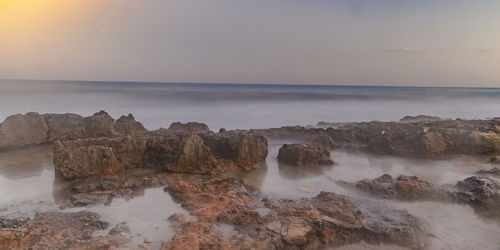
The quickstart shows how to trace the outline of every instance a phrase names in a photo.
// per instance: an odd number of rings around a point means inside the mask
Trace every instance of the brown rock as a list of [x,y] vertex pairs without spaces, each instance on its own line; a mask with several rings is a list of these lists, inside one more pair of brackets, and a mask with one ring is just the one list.
[[125,169],[140,166],[143,162],[146,149],[146,143],[145,139],[141,139],[129,137],[117,137],[115,138],[100,138],[69,141],[56,141],[54,144],[54,164],[56,175],[68,179],[73,179],[83,177],[101,175],[108,175],[118,173]]
[[493,217],[500,218],[500,210],[498,209],[500,206],[500,183],[490,178],[486,177],[473,176],[465,179],[457,183],[458,191],[454,193],[454,196],[458,202],[469,204],[475,208],[479,213],[488,217]]
[[327,150],[319,147],[301,144],[285,144],[279,149],[278,160],[282,163],[300,166],[330,165],[334,163],[330,158],[330,152]]
[[66,114],[44,114],[43,117],[49,129],[48,137],[48,141],[52,142],[56,140],[74,140],[84,138],[86,137],[85,127],[83,123],[84,117],[74,114],[68,113]]
[[47,142],[48,130],[47,125],[41,116],[37,113],[32,112],[24,115],[19,114],[10,116],[6,118],[4,122],[0,124],[0,149],[7,148],[16,147],[20,147],[28,145],[37,145],[42,144]]
[[114,129],[114,120],[109,114],[104,111],[99,111],[92,116],[84,118],[83,122],[85,129],[85,133],[86,137],[92,138],[101,137],[107,137],[115,135],[116,133]]
[[209,173],[216,170],[218,163],[214,156],[212,154],[209,147],[205,145],[203,139],[197,135],[190,135],[183,139],[181,146],[181,151],[176,166],[171,166],[167,165],[167,170],[175,172],[188,173]]
[[114,124],[114,129],[116,133],[126,136],[136,136],[145,135],[148,131],[140,122],[136,121],[133,115],[129,114],[128,116],[121,116]]
[[495,167],[489,170],[480,170],[475,173],[486,175],[493,175],[500,176],[500,168]]
[[308,138],[308,139],[306,142],[306,144],[310,145],[324,148],[328,150],[332,150],[336,147],[339,146],[335,144],[333,140],[329,135],[325,134],[315,134]]
[[207,125],[202,123],[194,122],[190,122],[186,123],[174,122],[176,123],[172,123],[168,129],[170,131],[174,133],[206,133],[211,132]]

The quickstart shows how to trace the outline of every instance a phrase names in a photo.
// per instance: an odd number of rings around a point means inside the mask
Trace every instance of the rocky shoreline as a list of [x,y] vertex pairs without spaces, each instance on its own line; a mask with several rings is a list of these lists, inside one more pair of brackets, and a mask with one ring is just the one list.
[[[175,231],[173,239],[165,239],[161,249],[311,249],[338,246],[360,242],[371,244],[390,244],[412,249],[429,249],[430,232],[426,222],[404,210],[393,208],[371,199],[356,199],[323,190],[314,197],[295,199],[273,199],[265,196],[231,175],[235,172],[247,172],[255,170],[268,156],[268,140],[277,139],[293,140],[297,143],[282,145],[277,160],[291,168],[311,168],[334,164],[329,151],[339,149],[416,158],[438,159],[456,155],[470,155],[496,164],[495,157],[500,154],[500,119],[480,120],[445,120],[434,117],[405,117],[399,122],[378,122],[339,124],[321,123],[313,127],[288,127],[254,130],[212,131],[203,123],[174,123],[167,129],[149,131],[131,115],[119,117],[116,121],[103,110],[91,116],[85,117],[74,114],[41,114],[33,113],[10,116],[0,125],[0,150],[11,151],[25,147],[47,144],[52,144],[56,181],[66,185],[55,197],[60,208],[93,206],[99,204],[107,204],[120,197],[131,199],[142,194],[147,188],[160,187],[187,211],[191,217],[176,214],[168,218]],[[122,247],[140,249],[151,248],[146,239],[145,244],[133,244],[129,236],[119,233],[123,228],[110,229],[106,235],[96,235],[97,231],[105,230],[110,226],[91,211],[73,212],[56,211],[40,213],[31,218],[0,218],[0,248],[33,248],[110,249]],[[500,185],[494,176],[498,175],[498,169],[493,168],[469,177],[452,186],[436,186],[415,176],[393,177],[389,175],[353,183],[342,181],[337,182],[347,188],[359,190],[370,196],[392,200],[428,200],[469,205],[484,217],[500,219]],[[234,227],[235,233],[227,237],[217,227],[220,223]]]

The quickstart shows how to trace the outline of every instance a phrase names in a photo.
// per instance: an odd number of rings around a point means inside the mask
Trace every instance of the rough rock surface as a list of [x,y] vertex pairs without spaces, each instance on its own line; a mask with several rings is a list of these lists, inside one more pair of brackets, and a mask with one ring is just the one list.
[[307,139],[306,144],[310,145],[324,148],[328,150],[332,150],[337,147],[339,146],[335,144],[333,140],[329,135],[323,134],[316,134],[318,135],[313,135]]
[[324,148],[303,144],[285,144],[279,149],[278,160],[279,162],[292,165],[301,166],[331,165],[333,162],[330,158],[330,152]]
[[138,167],[145,168],[161,169],[173,172],[215,174],[220,173],[228,169],[238,169],[249,170],[254,169],[256,164],[267,157],[267,141],[263,136],[248,132],[229,132],[222,134],[207,133],[202,136],[196,134],[176,133],[161,131],[142,136],[120,136],[85,139],[70,141],[55,141],[53,148],[56,173],[65,179],[72,179],[90,176],[104,176],[118,173],[126,169]]
[[19,114],[7,117],[4,122],[0,124],[0,149],[21,147],[51,143],[57,140],[70,140],[116,136],[143,135],[148,132],[141,123],[137,122],[132,115],[123,116],[115,122],[113,118],[103,110],[91,116],[85,117],[70,113],[62,114],[47,114],[41,115],[37,113],[28,113],[24,115]]
[[105,249],[124,246],[129,242],[129,239],[112,235],[96,237],[92,234],[107,227],[107,223],[99,220],[97,214],[83,211],[74,213],[50,212],[36,215],[33,219],[27,218],[24,219],[20,218],[6,227],[0,227],[0,248],[3,249]]
[[457,183],[458,192],[453,193],[457,201],[460,202],[469,204],[475,208],[479,213],[489,217],[495,217],[500,218],[500,183],[492,179],[485,177],[472,176],[465,179]]
[[53,146],[54,164],[56,175],[68,179],[72,179],[91,176],[111,175],[123,171],[124,169],[141,166],[143,162],[146,149],[146,140],[144,139],[129,137],[117,137],[109,138],[104,137],[100,138],[69,141],[56,141]]
[[32,112],[25,115],[18,114],[10,116],[6,118],[4,122],[0,124],[0,149],[5,148],[20,147],[26,145],[37,145],[42,144],[47,142],[48,128],[41,115]]
[[183,123],[177,122],[173,122],[168,129],[168,131],[175,133],[206,133],[211,132],[207,125],[202,123],[194,122]]
[[354,185],[358,189],[379,197],[387,199],[412,200],[439,200],[441,201],[450,199],[449,193],[445,190],[439,188],[415,176],[406,176],[402,175],[393,180],[392,175],[384,174],[378,178],[371,180],[361,180]]
[[439,117],[435,116],[422,115],[419,115],[415,116],[406,116],[400,119],[400,122],[431,122],[439,121],[443,120]]
[[122,135],[139,136],[144,135],[149,131],[139,122],[137,122],[132,114],[127,115],[129,116],[121,116],[114,124],[114,131],[119,134]]

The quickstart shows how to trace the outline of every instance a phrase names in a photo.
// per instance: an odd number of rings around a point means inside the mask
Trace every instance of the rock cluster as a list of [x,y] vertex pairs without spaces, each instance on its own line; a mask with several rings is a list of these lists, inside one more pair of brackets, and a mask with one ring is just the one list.
[[500,183],[488,177],[483,177],[473,176],[465,179],[457,183],[458,191],[454,193],[454,196],[458,202],[466,203],[471,205],[480,213],[489,217],[495,217],[500,218]]
[[178,123],[175,130],[162,130],[150,133],[144,136],[123,136],[105,137],[66,141],[57,141],[54,145],[54,164],[57,175],[66,179],[72,179],[91,176],[102,176],[116,174],[132,168],[142,167],[160,169],[172,172],[200,174],[217,173],[230,169],[237,169],[250,170],[267,156],[267,140],[261,135],[243,131],[219,133],[206,132],[199,134],[187,132]]
[[84,117],[74,114],[47,114],[41,115],[37,113],[31,112],[24,115],[18,114],[7,117],[0,125],[0,149],[14,148],[51,143],[57,140],[70,140],[114,136],[120,135],[124,136],[135,135],[143,135],[148,132],[141,123],[137,122],[131,114],[121,117],[116,121],[104,111],[100,111],[92,116]]

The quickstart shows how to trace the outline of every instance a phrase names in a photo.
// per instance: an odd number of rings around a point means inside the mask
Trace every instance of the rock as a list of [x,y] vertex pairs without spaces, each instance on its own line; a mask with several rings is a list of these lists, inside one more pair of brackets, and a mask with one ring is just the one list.
[[0,124],[0,149],[8,148],[21,147],[28,145],[37,145],[42,144],[47,142],[48,130],[47,125],[40,114],[32,112],[24,115],[19,114],[10,116],[6,118],[4,122]]
[[85,127],[83,122],[84,118],[79,115],[68,113],[66,114],[44,114],[43,117],[49,129],[48,136],[48,141],[52,142],[56,140],[74,140],[83,138],[87,137]]
[[147,237],[144,239],[144,243],[149,244],[153,242],[153,239],[151,237]]
[[336,145],[331,137],[325,134],[316,134],[318,135],[313,135],[307,139],[306,144],[310,145],[324,148],[328,150],[332,150],[339,145]]
[[32,219],[25,221],[21,224],[13,225],[10,227],[0,229],[0,249],[66,249],[70,248],[75,249],[96,249],[105,245],[108,247],[123,247],[130,241],[126,238],[116,237],[111,235],[103,237],[93,236],[95,232],[103,230],[107,227],[107,223],[99,220],[98,214],[84,211],[72,213],[52,212],[42,213],[38,214]]
[[129,116],[121,116],[114,124],[114,129],[116,133],[127,136],[137,136],[144,135],[149,131],[139,122],[137,122],[132,114],[127,115]]
[[254,169],[255,165],[265,159],[268,153],[268,144],[267,140],[264,136],[251,132],[233,131],[223,133],[203,135],[205,143],[210,149],[216,158],[223,160],[228,159],[230,160],[239,167],[247,171]]
[[202,123],[194,122],[190,122],[186,123],[174,122],[176,123],[172,123],[168,129],[170,132],[177,133],[206,133],[211,132],[207,125]]
[[315,192],[315,188],[311,185],[307,184],[304,184],[300,186],[300,191],[305,193],[312,194]]
[[175,172],[188,173],[209,173],[215,171],[217,167],[218,163],[214,156],[213,156],[209,147],[205,145],[203,139],[197,135],[190,135],[183,139],[181,146],[181,151],[176,166],[171,166],[167,165],[167,170]]
[[443,120],[439,117],[435,116],[422,115],[418,115],[416,116],[406,116],[401,119],[400,118],[400,122],[431,122],[439,121]]
[[330,158],[330,153],[328,150],[318,147],[308,145],[300,144],[285,144],[279,149],[278,160],[283,163],[300,166],[330,165],[334,163]]
[[83,123],[85,128],[85,132],[86,136],[90,138],[103,137],[107,137],[115,135],[116,133],[114,129],[114,120],[107,112],[103,111],[99,111],[92,116],[84,118]]
[[380,177],[372,180],[363,180],[356,183],[355,187],[361,190],[382,198],[404,200],[441,200],[439,201],[449,200],[449,195],[447,191],[439,188],[415,176],[406,176],[402,175],[395,179],[393,179],[391,175],[385,174]]
[[476,173],[484,175],[493,175],[500,176],[500,168],[495,167],[489,170],[480,170],[476,172]]
[[471,136],[474,145],[477,153],[480,154],[484,154],[488,155],[500,153],[500,135],[496,133],[492,132],[486,132],[488,133],[482,132],[474,131]]
[[127,222],[123,222],[119,223],[114,227],[110,230],[108,234],[113,235],[131,235],[131,233],[132,233],[130,228],[127,224]]
[[500,206],[500,183],[492,179],[485,177],[472,176],[465,179],[461,181],[456,184],[458,191],[454,193],[455,199],[459,202],[469,204],[475,208],[479,213],[488,217],[493,217],[500,218],[500,210],[498,209]]
[[90,176],[100,176],[118,173],[125,169],[140,166],[144,161],[144,157],[146,149],[146,140],[129,137],[117,137],[115,138],[100,138],[69,141],[56,141],[53,146],[54,164],[56,175],[65,179],[72,179]]

